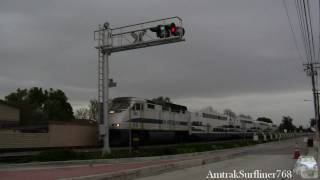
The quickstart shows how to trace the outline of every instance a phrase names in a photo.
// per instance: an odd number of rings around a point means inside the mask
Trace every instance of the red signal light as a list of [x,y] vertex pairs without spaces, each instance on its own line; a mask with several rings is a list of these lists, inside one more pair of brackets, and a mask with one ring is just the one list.
[[175,33],[176,31],[176,27],[175,26],[170,28],[172,29],[171,30],[170,29],[171,33]]
[[173,22],[170,26],[170,31],[171,33],[175,33],[177,29],[174,23]]
[[171,32],[174,33],[176,32],[176,27],[171,27]]

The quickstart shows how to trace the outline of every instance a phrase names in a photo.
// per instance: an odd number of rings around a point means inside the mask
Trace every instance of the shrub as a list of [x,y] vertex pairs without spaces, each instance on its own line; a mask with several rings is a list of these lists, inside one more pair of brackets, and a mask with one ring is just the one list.
[[38,161],[61,161],[68,160],[77,159],[81,158],[79,153],[74,152],[73,150],[65,149],[56,149],[52,150],[47,150],[42,152],[35,156],[35,159]]

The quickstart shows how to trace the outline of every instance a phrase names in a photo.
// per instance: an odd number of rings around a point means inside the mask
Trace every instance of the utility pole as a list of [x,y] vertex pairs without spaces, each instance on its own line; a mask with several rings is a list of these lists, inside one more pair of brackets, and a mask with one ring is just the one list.
[[318,126],[319,122],[319,102],[317,89],[316,87],[315,76],[317,76],[317,71],[315,69],[319,68],[319,63],[313,62],[309,62],[311,63],[302,64],[306,67],[305,68],[304,70],[308,73],[306,74],[311,77],[312,89],[313,95],[314,109],[316,125],[316,135],[317,141],[319,138],[319,130]]
[[[100,120],[99,131],[100,136],[103,136],[103,141],[104,143],[102,151],[102,155],[109,154],[111,151],[109,143],[109,130],[110,126],[109,111],[109,88],[116,86],[112,79],[109,79],[109,57],[112,53],[148,47],[174,43],[185,41],[184,37],[185,31],[182,25],[182,19],[179,17],[170,17],[136,24],[113,28],[110,28],[108,22],[104,23],[102,28],[99,24],[99,29],[94,32],[94,39],[98,41],[98,46],[96,47],[99,51],[98,79],[98,98],[100,106],[99,107],[99,116]],[[131,138],[130,136],[129,142],[131,142]],[[131,127],[129,127],[129,128],[131,132]]]

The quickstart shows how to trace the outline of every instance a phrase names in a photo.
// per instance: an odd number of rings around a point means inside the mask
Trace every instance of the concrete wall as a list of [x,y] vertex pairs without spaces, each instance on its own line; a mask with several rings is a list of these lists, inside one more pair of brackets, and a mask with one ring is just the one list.
[[0,149],[23,148],[31,148],[54,147],[64,147],[87,146],[93,146],[97,145],[98,141],[98,128],[97,124],[82,123],[72,122],[49,122],[49,133],[21,133],[20,131],[10,130],[0,130]]
[[83,123],[61,122],[50,122],[49,129],[49,146],[51,147],[62,146],[88,146],[97,145],[98,135],[98,126],[95,122],[95,124]]
[[17,108],[10,106],[7,105],[0,102],[0,123],[1,121],[12,122],[19,122],[20,112],[21,111]]
[[21,133],[16,131],[2,130],[0,132],[0,149],[4,149],[11,148],[9,149],[16,148],[24,148],[43,147],[48,147],[48,143],[49,137],[48,133]]

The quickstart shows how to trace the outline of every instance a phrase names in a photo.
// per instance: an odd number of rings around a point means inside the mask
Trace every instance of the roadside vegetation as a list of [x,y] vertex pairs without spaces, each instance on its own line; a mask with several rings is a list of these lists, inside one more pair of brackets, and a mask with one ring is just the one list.
[[[111,154],[101,157],[101,151],[89,152],[83,152],[75,151],[71,149],[55,149],[47,150],[43,151],[38,154],[33,156],[17,157],[9,157],[0,159],[0,163],[19,163],[36,162],[59,161],[76,160],[103,159],[127,158],[134,157],[146,157],[155,156],[172,155],[190,153],[210,151],[217,150],[240,147],[253,145],[265,142],[261,141],[256,141],[245,139],[247,140],[241,139],[243,140],[234,140],[215,142],[178,144],[172,145],[157,146],[141,147],[137,149],[133,149],[131,150],[127,148],[113,149]],[[268,140],[269,142],[273,140]]]

